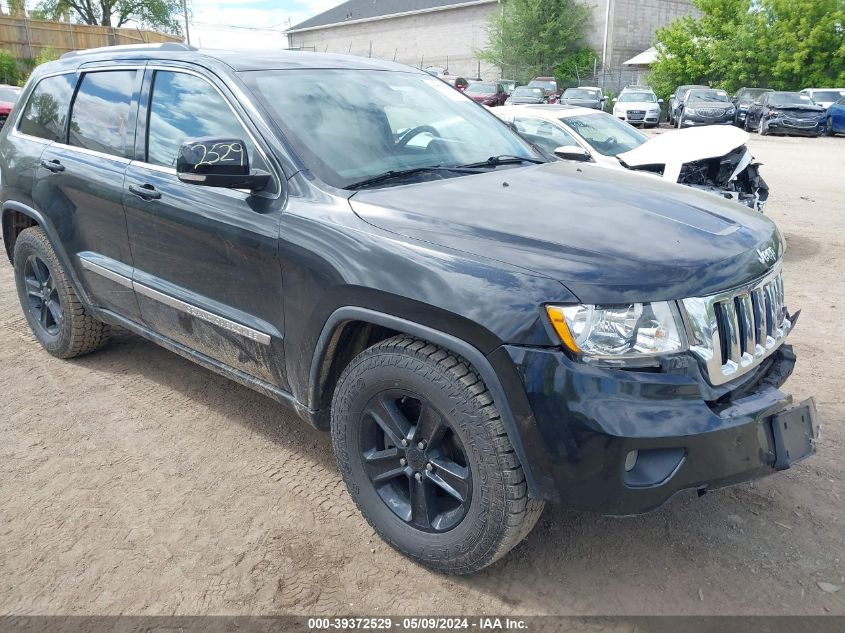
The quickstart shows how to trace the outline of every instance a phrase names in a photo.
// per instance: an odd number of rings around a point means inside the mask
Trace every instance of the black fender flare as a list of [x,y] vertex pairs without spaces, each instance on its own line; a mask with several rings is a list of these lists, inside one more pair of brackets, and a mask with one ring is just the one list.
[[[473,365],[491,392],[504,424],[507,435],[524,470],[529,494],[533,498],[553,499],[555,495],[549,484],[550,480],[543,473],[548,473],[547,457],[534,450],[530,460],[526,448],[526,443],[517,421],[513,406],[516,396],[509,397],[504,389],[502,381],[488,358],[478,349],[469,343],[448,333],[398,317],[366,308],[353,306],[337,308],[325,322],[317,341],[311,362],[307,395],[309,407],[318,401],[318,394],[321,368],[334,332],[346,322],[361,321],[393,330],[428,341],[461,356]],[[528,427],[536,436],[530,443],[536,447],[540,436],[528,406],[527,398],[523,392],[522,397],[524,402],[520,409],[522,418],[530,416]],[[525,419],[520,427],[526,429]]]
[[[71,265],[71,261],[65,250],[53,224],[42,214],[32,207],[13,201],[8,201],[3,204],[0,214],[0,223],[4,228],[6,224],[6,214],[12,210],[32,218],[45,233],[63,268],[76,294],[87,308],[91,306],[89,298],[77,276],[75,267]],[[4,233],[3,238],[5,243],[7,237]],[[10,248],[11,244],[7,243],[6,248]],[[9,253],[11,259],[13,253]]]

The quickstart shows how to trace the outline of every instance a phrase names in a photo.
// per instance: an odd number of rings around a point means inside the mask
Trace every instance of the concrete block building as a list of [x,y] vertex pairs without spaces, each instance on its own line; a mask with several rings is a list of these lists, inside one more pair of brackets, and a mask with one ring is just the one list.
[[[489,20],[492,13],[503,10],[503,0],[349,0],[287,30],[290,47],[321,52],[346,53],[390,60],[418,67],[436,66],[447,68],[450,73],[473,78],[493,79],[500,78],[501,70],[477,59],[477,51],[487,46]],[[591,9],[592,15],[586,43],[595,50],[604,70],[603,77],[610,80],[614,79],[613,69],[622,69],[622,63],[653,45],[654,32],[657,28],[693,11],[692,0],[583,0]]]

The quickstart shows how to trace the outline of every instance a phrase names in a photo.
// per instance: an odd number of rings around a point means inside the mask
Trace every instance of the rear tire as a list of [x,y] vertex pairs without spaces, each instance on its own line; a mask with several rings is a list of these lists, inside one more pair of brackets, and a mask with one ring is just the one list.
[[66,273],[42,228],[33,226],[20,233],[15,242],[13,258],[16,284],[20,303],[30,328],[44,349],[56,357],[67,359],[90,353],[99,349],[110,339],[110,327],[89,314],[78,298],[70,284]]
[[333,397],[331,423],[333,444],[339,468],[353,500],[374,530],[395,549],[423,564],[446,573],[463,574],[473,573],[497,561],[529,534],[544,509],[544,502],[528,498],[525,476],[489,390],[474,369],[464,360],[442,348],[401,334],[369,348],[352,360],[341,376]]

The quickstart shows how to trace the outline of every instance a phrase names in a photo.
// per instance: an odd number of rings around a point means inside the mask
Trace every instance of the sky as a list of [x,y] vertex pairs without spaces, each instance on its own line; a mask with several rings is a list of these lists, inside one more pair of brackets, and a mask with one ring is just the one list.
[[211,48],[252,48],[287,47],[287,41],[282,31],[341,3],[341,0],[187,0],[191,17],[190,26],[191,44]]

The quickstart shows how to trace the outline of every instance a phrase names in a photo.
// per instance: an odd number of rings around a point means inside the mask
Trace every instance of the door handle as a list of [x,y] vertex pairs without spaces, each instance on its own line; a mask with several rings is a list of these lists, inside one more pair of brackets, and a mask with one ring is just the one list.
[[142,185],[129,185],[128,190],[133,194],[147,201],[159,199],[163,196],[153,185],[147,184]]
[[62,172],[66,169],[57,158],[50,161],[44,160],[40,160],[40,165],[46,169],[54,173]]

